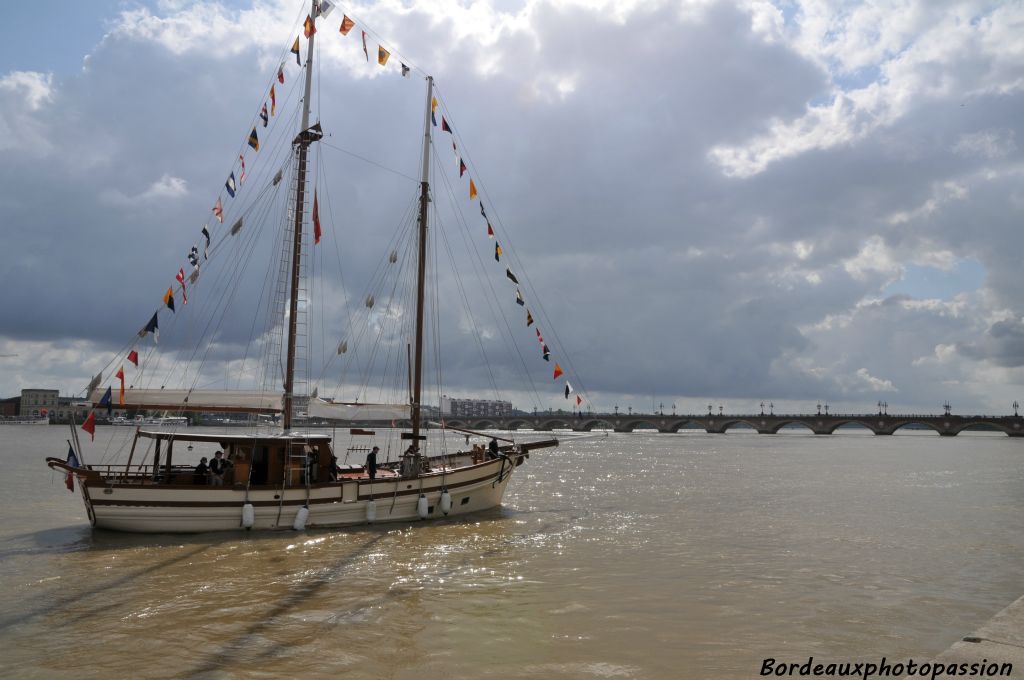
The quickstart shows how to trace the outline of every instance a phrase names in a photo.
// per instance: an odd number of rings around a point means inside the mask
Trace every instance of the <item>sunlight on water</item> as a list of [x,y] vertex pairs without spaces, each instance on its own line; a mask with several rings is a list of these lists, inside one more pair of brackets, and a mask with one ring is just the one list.
[[[465,518],[413,525],[374,525],[352,530],[147,537],[91,531],[80,503],[42,463],[43,457],[60,453],[65,428],[28,428],[0,442],[0,459],[5,467],[5,516],[19,518],[2,528],[0,635],[4,677],[282,677],[421,678],[695,678],[754,677],[764,656],[853,658],[934,655],[1020,595],[1019,565],[1024,554],[1024,451],[1019,440],[978,434],[947,439],[923,434],[883,438],[854,436],[651,434],[566,438],[558,450],[537,453],[514,475],[503,507]],[[53,653],[54,649],[88,649],[86,656]]]

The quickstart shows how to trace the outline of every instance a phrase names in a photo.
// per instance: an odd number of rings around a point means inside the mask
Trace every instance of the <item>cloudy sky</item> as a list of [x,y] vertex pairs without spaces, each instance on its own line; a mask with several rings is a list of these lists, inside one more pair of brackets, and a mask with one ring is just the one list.
[[[1024,387],[1024,8],[1022,2],[680,0],[499,0],[454,3],[436,0],[342,4],[321,25],[317,101],[331,145],[376,162],[362,165],[322,152],[332,182],[332,233],[383,218],[390,233],[413,193],[423,98],[422,83],[364,63],[357,38],[336,33],[343,11],[351,14],[409,63],[435,76],[447,112],[471,160],[513,264],[520,267],[548,338],[595,409],[675,404],[680,411],[701,411],[709,401],[737,412],[771,399],[780,408],[805,411],[826,400],[838,410],[862,412],[884,399],[893,411],[936,412],[947,399],[956,412],[1007,412]],[[0,8],[0,291],[0,393],[7,397],[30,385],[75,393],[134,337],[195,242],[303,10],[293,0],[100,0],[84,2],[49,2],[44,21],[25,4]],[[486,376],[505,374],[493,335],[520,311],[508,298],[510,308],[471,325],[455,320],[446,373],[451,394],[489,396]],[[518,406],[565,404],[533,348],[507,366],[531,372],[540,397],[510,390]],[[368,242],[337,238],[351,281],[373,271]],[[207,370],[228,372],[246,349],[226,333]],[[339,304],[317,322],[336,343],[344,313]],[[488,372],[469,350],[467,335],[479,336],[493,367]],[[498,287],[505,269],[490,268]],[[288,87],[299,80],[292,62]]]

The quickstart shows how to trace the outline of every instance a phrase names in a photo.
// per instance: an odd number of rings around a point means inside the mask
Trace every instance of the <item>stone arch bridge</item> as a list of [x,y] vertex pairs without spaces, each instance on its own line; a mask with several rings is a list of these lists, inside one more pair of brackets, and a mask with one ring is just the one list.
[[539,431],[566,430],[581,432],[596,430],[613,430],[617,432],[632,432],[636,430],[656,430],[663,433],[673,433],[686,429],[702,429],[709,433],[721,434],[735,428],[751,428],[760,434],[775,434],[785,427],[803,427],[818,435],[830,435],[842,427],[862,427],[878,435],[891,435],[902,428],[933,430],[944,436],[954,436],[966,430],[985,430],[1002,432],[1010,436],[1024,436],[1024,416],[902,415],[877,414],[843,415],[779,415],[771,414],[725,415],[601,414],[559,414],[555,413],[504,417],[450,418],[444,420],[447,426],[473,430],[502,429],[507,430],[530,429]]

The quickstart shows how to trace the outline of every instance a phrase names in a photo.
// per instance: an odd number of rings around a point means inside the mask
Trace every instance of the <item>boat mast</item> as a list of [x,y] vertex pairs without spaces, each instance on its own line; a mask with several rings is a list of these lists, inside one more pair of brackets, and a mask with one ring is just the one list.
[[[299,296],[302,235],[302,228],[305,215],[305,187],[307,175],[308,155],[308,148],[319,136],[310,133],[309,126],[313,55],[315,35],[315,31],[308,38],[305,78],[300,131],[293,144],[296,149],[297,159],[296,194],[293,209],[294,216],[290,294],[286,369],[284,379],[283,428],[286,432],[291,429],[293,415],[294,393],[294,379],[296,352],[297,320]],[[317,17],[317,0],[311,0],[310,17]]]
[[424,309],[428,206],[429,200],[429,184],[428,180],[432,117],[432,76],[428,76],[423,148],[423,159],[419,213],[418,262],[415,353],[414,385],[412,409],[412,427],[413,445],[417,454],[420,450],[421,411],[422,395],[422,373]]

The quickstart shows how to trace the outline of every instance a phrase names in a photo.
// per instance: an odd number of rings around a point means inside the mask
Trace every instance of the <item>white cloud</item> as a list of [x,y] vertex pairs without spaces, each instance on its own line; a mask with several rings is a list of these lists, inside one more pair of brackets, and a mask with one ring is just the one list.
[[142,192],[133,196],[129,196],[118,190],[112,189],[101,192],[100,199],[111,205],[123,207],[129,207],[169,199],[176,199],[188,195],[187,180],[165,173],[162,177],[154,182]]

